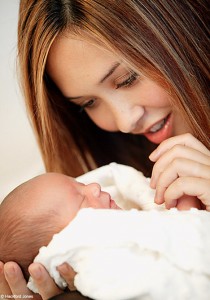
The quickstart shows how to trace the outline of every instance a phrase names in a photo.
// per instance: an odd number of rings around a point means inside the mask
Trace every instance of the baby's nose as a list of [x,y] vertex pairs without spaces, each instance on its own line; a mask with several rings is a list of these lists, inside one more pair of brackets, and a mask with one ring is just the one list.
[[92,184],[88,184],[86,187],[87,191],[93,195],[91,196],[98,197],[99,197],[101,192],[101,186],[97,183],[90,183]]

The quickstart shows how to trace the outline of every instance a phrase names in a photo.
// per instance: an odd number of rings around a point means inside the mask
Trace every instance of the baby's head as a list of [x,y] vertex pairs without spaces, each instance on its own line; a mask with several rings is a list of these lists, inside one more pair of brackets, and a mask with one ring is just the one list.
[[4,262],[15,261],[21,266],[26,278],[28,278],[28,267],[38,253],[39,248],[48,244],[54,234],[62,230],[76,215],[81,208],[86,208],[90,207],[97,208],[116,209],[118,208],[108,193],[102,192],[100,186],[95,183],[87,185],[78,182],[72,178],[61,174],[53,173],[48,173],[36,177],[24,183],[12,191],[4,200],[0,206],[0,260]]

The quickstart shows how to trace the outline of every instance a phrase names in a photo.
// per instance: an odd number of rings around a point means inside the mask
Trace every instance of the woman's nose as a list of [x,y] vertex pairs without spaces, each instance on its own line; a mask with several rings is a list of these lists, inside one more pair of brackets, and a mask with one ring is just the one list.
[[134,131],[137,126],[140,120],[144,114],[144,108],[141,106],[135,105],[137,106],[127,105],[122,105],[122,107],[117,107],[119,108],[114,111],[114,116],[116,124],[118,128],[118,130],[124,133],[128,133]]

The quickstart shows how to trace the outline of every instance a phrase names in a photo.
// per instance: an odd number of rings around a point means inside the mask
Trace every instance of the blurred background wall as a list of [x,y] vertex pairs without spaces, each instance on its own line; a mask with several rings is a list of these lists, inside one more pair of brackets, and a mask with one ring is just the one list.
[[4,196],[16,186],[32,177],[44,172],[44,168],[38,148],[30,125],[26,115],[23,98],[19,89],[16,71],[16,55],[18,10],[19,0],[0,0],[0,202],[3,200]]

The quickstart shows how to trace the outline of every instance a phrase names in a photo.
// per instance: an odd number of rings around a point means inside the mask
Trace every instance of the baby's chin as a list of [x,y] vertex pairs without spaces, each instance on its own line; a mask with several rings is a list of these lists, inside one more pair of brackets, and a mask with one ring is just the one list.
[[178,201],[176,208],[179,210],[190,210],[192,208],[202,209],[201,203],[197,197],[185,195],[181,197]]

